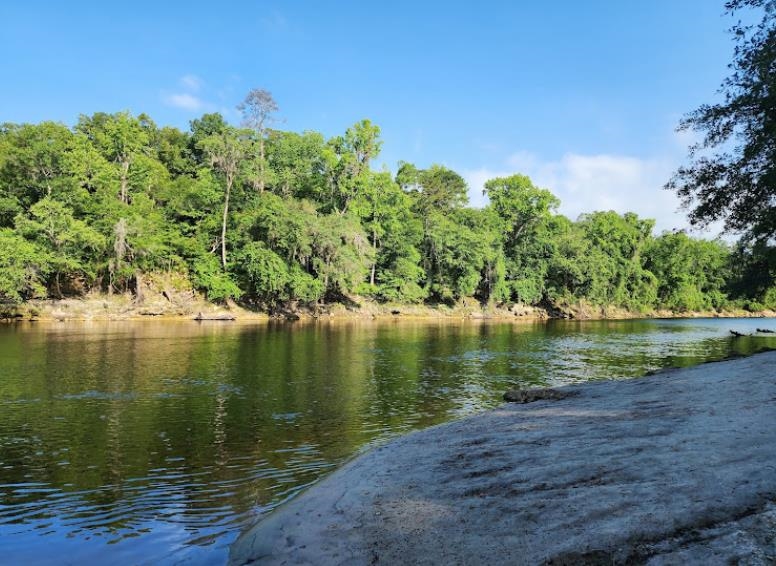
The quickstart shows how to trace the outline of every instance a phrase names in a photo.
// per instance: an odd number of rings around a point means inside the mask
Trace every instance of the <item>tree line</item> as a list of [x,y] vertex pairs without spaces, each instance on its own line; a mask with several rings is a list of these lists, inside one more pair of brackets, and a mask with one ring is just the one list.
[[0,301],[14,303],[38,297],[80,296],[91,292],[140,292],[145,278],[164,273],[204,293],[212,302],[238,300],[247,306],[272,311],[339,301],[355,295],[393,303],[453,303],[472,298],[489,305],[519,304],[553,306],[583,302],[643,311],[660,308],[682,311],[776,306],[776,289],[765,265],[773,250],[766,242],[730,244],[693,238],[680,231],[653,235],[654,222],[631,213],[591,212],[573,221],[557,213],[559,199],[521,174],[490,180],[484,186],[490,203],[482,209],[469,206],[466,181],[455,171],[437,164],[424,169],[401,161],[395,174],[372,166],[381,149],[380,128],[366,119],[329,139],[316,132],[290,132],[271,127],[278,108],[270,93],[256,89],[238,106],[244,116],[241,127],[230,126],[219,113],[207,114],[191,122],[189,131],[157,126],[149,116],[125,113],[82,115],[73,128],[54,122],[0,125]]

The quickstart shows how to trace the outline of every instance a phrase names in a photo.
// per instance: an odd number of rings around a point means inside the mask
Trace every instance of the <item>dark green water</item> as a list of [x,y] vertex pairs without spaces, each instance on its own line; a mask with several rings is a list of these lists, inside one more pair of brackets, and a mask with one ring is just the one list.
[[400,433],[457,418],[498,404],[504,390],[516,384],[557,384],[613,377],[635,377],[664,366],[684,366],[776,345],[776,338],[729,338],[728,328],[746,332],[776,326],[770,320],[694,320],[521,324],[457,322],[236,325],[228,323],[80,323],[0,325],[0,562],[14,564],[87,563],[133,564],[160,563],[223,564],[230,544],[245,527],[367,445]]

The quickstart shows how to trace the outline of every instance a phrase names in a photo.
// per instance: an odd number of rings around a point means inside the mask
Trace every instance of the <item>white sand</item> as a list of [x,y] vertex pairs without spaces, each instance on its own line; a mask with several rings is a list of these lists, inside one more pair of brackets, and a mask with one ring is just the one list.
[[360,456],[254,526],[232,546],[231,564],[466,564],[571,564],[584,563],[715,564],[741,560],[748,564],[776,563],[776,395],[776,352],[751,357],[668,372],[645,378],[572,386],[573,397],[524,405],[506,405],[490,412],[408,435]]

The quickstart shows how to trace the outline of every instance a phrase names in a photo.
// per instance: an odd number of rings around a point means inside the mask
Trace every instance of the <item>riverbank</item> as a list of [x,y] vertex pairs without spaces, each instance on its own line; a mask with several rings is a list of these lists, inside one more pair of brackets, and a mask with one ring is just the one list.
[[697,563],[771,563],[776,557],[776,427],[776,351],[746,358],[669,371],[638,379],[569,386],[566,398],[523,405],[508,404],[489,412],[408,435],[360,456],[294,500],[275,511],[241,537],[232,547],[230,564],[374,564],[379,563],[448,564]]
[[592,320],[647,318],[733,318],[776,317],[776,312],[770,310],[754,312],[737,309],[723,311],[679,312],[664,310],[637,312],[615,307],[601,307],[582,303],[553,309],[518,304],[507,307],[483,306],[474,300],[462,301],[454,305],[417,305],[380,303],[363,297],[354,297],[346,304],[341,303],[327,304],[314,308],[300,308],[272,313],[248,309],[237,304],[221,305],[210,302],[190,291],[167,291],[159,293],[145,292],[141,302],[131,293],[109,295],[92,294],[78,298],[33,300],[17,305],[0,306],[0,320],[82,321],[167,319],[172,320],[191,320],[199,317],[219,319],[232,318],[245,321],[290,320],[363,319],[417,318],[440,319],[524,320],[531,321],[553,319]]

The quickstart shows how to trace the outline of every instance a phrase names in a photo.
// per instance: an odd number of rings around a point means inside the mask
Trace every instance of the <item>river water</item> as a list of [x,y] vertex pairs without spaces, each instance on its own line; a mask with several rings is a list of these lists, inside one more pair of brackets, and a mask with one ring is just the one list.
[[758,327],[775,328],[776,323],[760,319],[677,320],[522,323],[423,321],[240,324],[224,322],[21,323],[0,325],[0,562],[12,564],[90,563],[131,564],[223,564],[239,532],[359,451],[398,434],[450,420],[498,405],[503,392],[514,385],[554,385],[608,378],[634,378],[661,367],[690,365],[776,345],[776,337],[730,338],[729,329],[750,333]]

